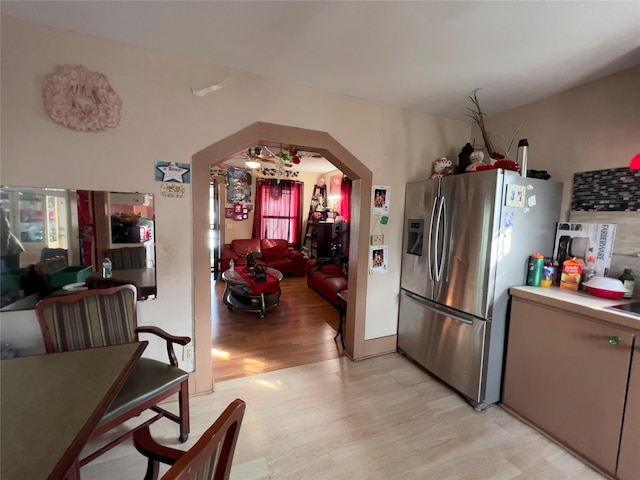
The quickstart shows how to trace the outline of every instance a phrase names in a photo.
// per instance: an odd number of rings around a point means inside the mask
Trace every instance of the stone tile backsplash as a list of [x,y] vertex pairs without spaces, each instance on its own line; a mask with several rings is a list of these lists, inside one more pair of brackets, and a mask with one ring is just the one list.
[[633,171],[628,168],[617,168],[613,169],[574,173],[571,211],[593,211],[625,212],[640,211],[640,171]]

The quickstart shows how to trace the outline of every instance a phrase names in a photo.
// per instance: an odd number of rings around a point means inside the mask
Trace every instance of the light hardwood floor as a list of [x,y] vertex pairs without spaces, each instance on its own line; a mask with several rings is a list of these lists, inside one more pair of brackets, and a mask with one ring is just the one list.
[[[213,394],[191,397],[192,434],[185,446],[177,443],[177,426],[163,419],[152,427],[153,434],[164,444],[187,449],[235,397],[247,401],[247,410],[241,432],[231,476],[234,480],[353,479],[599,479],[604,478],[538,433],[496,406],[482,413],[476,412],[461,398],[404,357],[393,354],[358,362],[348,360],[333,339],[338,325],[338,311],[307,287],[305,278],[285,278],[282,283],[282,299],[279,306],[260,320],[255,315],[227,310],[221,301],[224,284],[217,281],[212,292],[213,359],[216,390]],[[82,469],[82,479],[142,479],[146,461],[133,449],[130,440]]]
[[281,285],[282,294],[279,305],[267,313],[264,319],[259,319],[256,314],[227,309],[222,300],[225,282],[217,281],[212,289],[212,338],[214,378],[216,382],[336,358],[343,355],[340,342],[334,342],[339,320],[338,310],[306,285],[306,277],[287,277],[282,280]]
[[[507,479],[592,480],[604,478],[562,449],[496,405],[479,414],[456,394],[405,358],[397,354],[389,354],[354,363],[345,357],[219,382],[214,393],[191,398],[192,433],[186,445],[177,444],[178,428],[172,422],[161,420],[152,426],[152,433],[161,443],[180,448],[189,448],[232,399],[241,398],[247,402],[247,410],[241,430],[231,475],[234,480],[364,479],[368,480],[417,479]],[[113,479],[142,479],[146,461],[126,442],[82,469],[82,480]]]

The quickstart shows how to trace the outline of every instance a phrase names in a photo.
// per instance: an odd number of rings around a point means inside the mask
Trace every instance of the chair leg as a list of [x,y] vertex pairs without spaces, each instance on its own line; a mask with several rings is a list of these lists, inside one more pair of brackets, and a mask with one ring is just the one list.
[[158,479],[159,471],[159,462],[150,458],[148,458],[148,463],[146,473],[144,479],[145,480],[156,480]]
[[182,382],[181,388],[179,394],[179,404],[180,426],[180,435],[179,439],[181,443],[185,443],[188,438],[190,431],[189,401],[188,390],[188,379]]

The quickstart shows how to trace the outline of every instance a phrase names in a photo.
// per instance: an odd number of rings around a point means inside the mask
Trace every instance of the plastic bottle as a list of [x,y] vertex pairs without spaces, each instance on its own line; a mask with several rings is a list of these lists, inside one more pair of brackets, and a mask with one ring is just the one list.
[[111,278],[112,276],[112,264],[111,260],[107,257],[108,258],[105,258],[102,264],[102,274],[103,278]]
[[627,292],[624,293],[623,298],[632,298],[635,285],[635,278],[633,274],[631,269],[624,269],[623,273],[619,278],[622,282]]
[[552,258],[545,258],[541,283],[541,287],[551,287],[555,279],[555,273],[556,269],[551,259]]
[[528,271],[527,281],[527,285],[536,287],[540,287],[541,285],[544,263],[544,257],[541,253],[536,253],[529,258]]
[[229,269],[230,271],[234,271],[235,269],[234,265],[234,261],[235,260],[231,259],[229,265]]
[[580,288],[581,290],[588,291],[588,287],[585,286],[585,283],[589,281],[592,277],[596,276],[596,258],[592,256],[587,257],[587,262],[583,270],[582,275],[582,280]]

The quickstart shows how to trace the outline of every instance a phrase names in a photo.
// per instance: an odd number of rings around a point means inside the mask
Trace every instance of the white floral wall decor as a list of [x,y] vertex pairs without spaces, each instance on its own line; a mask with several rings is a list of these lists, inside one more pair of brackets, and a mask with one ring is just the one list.
[[49,74],[45,77],[42,88],[42,92],[45,110],[54,121],[74,130],[95,132],[103,130],[108,127],[115,127],[119,124],[122,101],[109,83],[105,75],[97,72],[93,72],[83,66],[75,66],[63,65],[56,68],[55,72]]

